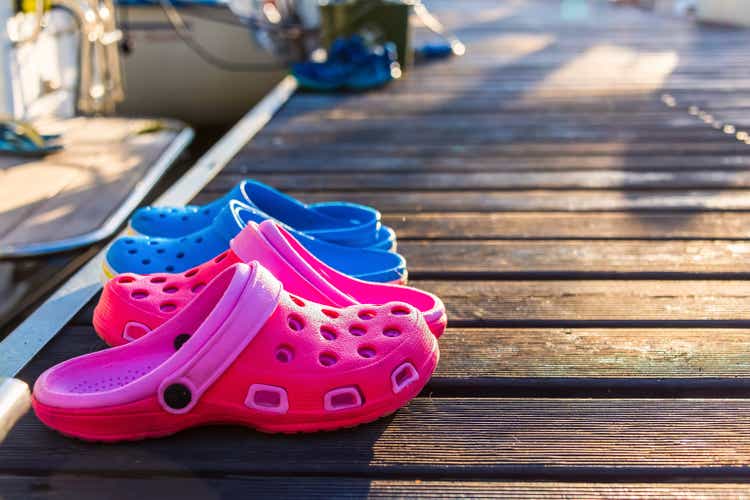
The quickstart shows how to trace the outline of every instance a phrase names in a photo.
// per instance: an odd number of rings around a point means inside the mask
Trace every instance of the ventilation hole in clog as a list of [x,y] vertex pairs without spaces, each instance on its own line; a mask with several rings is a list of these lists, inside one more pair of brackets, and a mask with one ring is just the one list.
[[117,282],[121,284],[126,284],[134,282],[136,280],[132,277],[128,276],[126,276],[118,278]]
[[184,275],[186,278],[190,278],[196,275],[199,271],[199,269],[198,268],[194,268],[185,273]]
[[363,326],[358,325],[354,325],[349,328],[349,332],[353,335],[356,336],[364,336],[367,332],[366,328]]
[[245,400],[245,405],[249,407],[260,411],[276,413],[287,413],[289,405],[287,393],[285,389],[281,387],[271,386],[263,384],[253,384],[250,388],[247,396]]
[[395,315],[396,316],[400,316],[409,315],[411,311],[407,308],[404,306],[396,306],[391,309],[391,314]]
[[415,367],[408,361],[397,367],[392,373],[391,378],[393,391],[396,395],[413,382],[419,380],[419,375]]
[[170,265],[169,265],[165,267],[165,270],[168,272],[174,272],[174,266]]
[[184,252],[180,252],[176,254],[176,258],[180,259],[184,258],[185,254]]
[[335,311],[328,309],[322,309],[322,313],[328,317],[334,319],[338,318],[339,317],[339,313]]
[[132,239],[128,239],[124,240],[124,243],[128,245],[130,245],[134,243],[134,240]]
[[225,252],[216,257],[214,260],[215,263],[219,263],[223,260],[224,260],[227,255],[227,253]]
[[197,293],[201,291],[207,285],[204,283],[199,283],[195,285],[194,285],[191,290],[193,293]]
[[166,277],[160,276],[156,276],[158,277],[154,277],[149,281],[152,283],[158,284],[159,283],[163,283],[167,281]]
[[278,392],[274,391],[261,390],[256,392],[253,400],[256,405],[262,407],[274,408],[279,406],[281,402],[281,397]]
[[133,255],[137,253],[137,249],[133,248],[128,250],[128,254],[129,254]]
[[275,356],[278,361],[284,363],[288,363],[292,361],[294,357],[294,351],[292,347],[287,345],[280,345],[275,352]]
[[322,366],[327,367],[334,365],[338,360],[337,356],[333,353],[329,352],[324,352],[319,355],[319,361]]
[[306,303],[299,298],[295,296],[290,294],[290,298],[296,305],[300,307],[304,307]]
[[155,240],[151,240],[147,243],[151,246],[155,246],[159,244],[159,242]]
[[151,330],[145,325],[137,322],[131,321],[126,324],[123,330],[122,334],[122,338],[128,342],[135,340],[141,337]]
[[186,221],[188,220],[188,216],[182,216],[181,219],[182,221]]
[[320,331],[323,338],[330,341],[334,340],[338,337],[336,333],[331,327],[327,326],[321,326]]
[[173,342],[173,345],[175,350],[179,350],[190,338],[190,334],[186,333],[183,333],[176,336]]
[[164,254],[166,250],[164,248],[160,248],[156,250],[157,254]]
[[358,313],[358,317],[363,320],[369,320],[374,319],[376,315],[375,311],[371,310],[363,310]]
[[203,242],[204,241],[203,237],[198,237],[195,239],[195,243],[199,244]]
[[354,386],[330,390],[324,397],[324,407],[326,411],[338,411],[363,406],[363,399],[358,388]]
[[131,297],[134,299],[145,299],[149,295],[147,291],[145,290],[136,290],[131,293]]
[[293,314],[288,317],[288,327],[294,331],[299,331],[303,329],[305,325],[305,323],[302,317],[295,314]]
[[177,292],[179,288],[173,285],[171,285],[166,287],[163,290],[163,292],[169,294],[173,294]]
[[159,217],[163,219],[164,218],[166,218],[166,214],[165,213],[161,213],[160,212]]
[[144,259],[141,261],[143,265],[149,265],[151,262],[151,260],[149,259]]
[[360,356],[364,358],[371,358],[375,356],[376,352],[373,346],[363,346],[359,347],[357,351]]
[[204,209],[203,211],[202,209],[202,214],[207,216],[210,215],[211,212],[210,209]]
[[393,338],[401,335],[401,331],[397,328],[393,327],[390,327],[383,330],[383,334],[384,336]]
[[169,313],[174,312],[177,308],[177,306],[173,303],[169,302],[165,302],[165,303],[160,304],[159,309],[163,312]]

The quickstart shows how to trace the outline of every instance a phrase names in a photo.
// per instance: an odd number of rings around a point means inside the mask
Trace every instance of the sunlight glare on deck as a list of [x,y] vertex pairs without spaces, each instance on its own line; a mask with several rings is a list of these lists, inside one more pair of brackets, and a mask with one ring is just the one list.
[[571,93],[579,92],[588,95],[617,95],[652,92],[663,88],[665,82],[677,65],[679,57],[674,51],[652,52],[639,52],[626,47],[607,44],[594,46],[552,73],[525,93],[525,98],[532,100],[541,97],[551,97],[559,95],[562,89]]

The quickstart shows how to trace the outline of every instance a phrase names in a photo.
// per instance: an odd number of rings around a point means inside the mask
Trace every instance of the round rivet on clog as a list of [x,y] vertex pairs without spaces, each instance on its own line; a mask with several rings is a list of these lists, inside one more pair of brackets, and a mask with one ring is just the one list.
[[192,397],[190,390],[185,385],[176,383],[168,386],[165,390],[163,395],[164,401],[170,408],[177,410],[183,409],[190,404]]
[[175,350],[179,350],[183,345],[186,342],[190,339],[190,334],[184,333],[183,333],[176,336],[173,343]]

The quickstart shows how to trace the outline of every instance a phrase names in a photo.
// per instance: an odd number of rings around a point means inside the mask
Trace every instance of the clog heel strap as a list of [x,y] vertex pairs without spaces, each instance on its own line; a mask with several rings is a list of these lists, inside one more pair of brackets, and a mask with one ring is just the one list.
[[[253,273],[247,280],[245,288],[233,303],[227,301],[220,303],[214,311],[224,316],[223,325],[201,338],[202,342],[195,342],[192,347],[190,360],[178,367],[161,382],[158,393],[160,402],[165,411],[176,414],[185,413],[194,407],[202,395],[211,385],[235,360],[261,329],[278,305],[283,288],[281,283],[265,268],[255,263],[252,269]],[[253,304],[252,310],[235,306],[246,301]],[[182,397],[175,401],[174,394],[188,394],[189,398]],[[233,324],[242,324],[243,328],[227,326]]]

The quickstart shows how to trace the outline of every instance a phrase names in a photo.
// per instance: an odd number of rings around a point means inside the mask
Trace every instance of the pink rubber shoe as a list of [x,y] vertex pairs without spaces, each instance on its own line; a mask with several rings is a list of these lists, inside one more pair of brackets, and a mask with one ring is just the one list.
[[44,423],[66,435],[97,441],[133,440],[168,435],[190,427],[220,422],[250,426],[265,432],[308,432],[349,427],[374,420],[400,408],[419,393],[434,371],[439,357],[438,345],[419,312],[408,304],[396,301],[379,306],[354,306],[335,308],[301,300],[284,291],[280,282],[258,263],[234,265],[217,276],[195,300],[146,337],[130,344],[73,358],[44,372],[35,383],[33,404],[36,414]]
[[283,283],[286,290],[294,295],[330,306],[341,307],[359,304],[382,304],[394,300],[407,303],[421,311],[434,335],[438,337],[444,332],[447,321],[444,304],[434,295],[414,288],[392,284],[372,283],[349,277],[334,270],[315,258],[285,230],[270,220],[258,225],[251,223],[232,241],[230,250],[205,264],[181,274],[155,274],[151,275],[123,274],[112,279],[105,286],[93,318],[94,327],[104,341],[111,345],[120,345],[141,337],[156,328],[193,300],[211,279],[228,266],[240,262],[258,261]]

